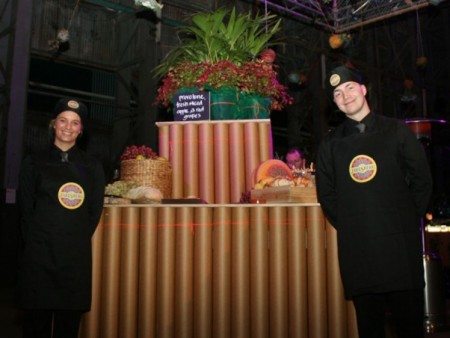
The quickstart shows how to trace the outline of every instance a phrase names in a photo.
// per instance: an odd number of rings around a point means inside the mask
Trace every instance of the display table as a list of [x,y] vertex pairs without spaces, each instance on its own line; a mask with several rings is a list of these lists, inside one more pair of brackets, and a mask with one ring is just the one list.
[[93,240],[93,290],[91,311],[83,316],[80,337],[85,338],[204,338],[294,337],[305,338],[357,338],[356,323],[352,303],[345,301],[337,261],[336,232],[326,221],[318,204],[287,204],[148,205],[106,205]]

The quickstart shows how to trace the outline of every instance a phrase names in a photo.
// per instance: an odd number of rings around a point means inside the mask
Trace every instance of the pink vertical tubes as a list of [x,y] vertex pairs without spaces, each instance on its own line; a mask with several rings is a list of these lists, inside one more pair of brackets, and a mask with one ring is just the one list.
[[259,141],[259,130],[258,125],[252,122],[250,122],[245,124],[244,128],[245,130],[245,141],[244,139],[245,147],[245,164],[246,190],[250,190],[254,184],[254,173],[261,161]]
[[249,208],[232,208],[231,258],[232,262],[231,267],[231,336],[237,338],[248,338],[250,335],[250,305],[249,260]]
[[170,338],[175,337],[175,318],[174,314],[175,288],[175,254],[176,250],[175,241],[176,235],[175,218],[176,208],[170,207],[161,207],[158,211],[158,250],[157,273],[155,277],[157,281],[157,321],[156,325],[157,329],[156,337],[161,338]]
[[268,249],[269,239],[268,233],[269,227],[269,208],[253,207],[250,210],[250,219],[249,223],[250,229],[250,296],[251,336],[255,338],[269,338],[269,318],[270,320],[269,293],[270,288],[269,279],[269,253]]
[[308,314],[307,281],[307,267],[306,228],[306,208],[299,206],[293,206],[288,208],[287,236],[288,260],[288,277],[289,281],[288,285],[289,301],[289,338],[302,338],[308,336]]
[[184,152],[183,140],[184,142],[183,128],[183,124],[171,124],[170,127],[170,161],[172,165],[173,170],[172,177],[172,198],[184,198],[183,184],[184,174],[183,150]]
[[326,260],[325,253],[325,222],[320,206],[312,206],[307,209],[308,235],[307,239],[308,263],[308,302],[309,328],[309,338],[321,338],[327,336],[327,318],[326,295],[326,282],[327,280],[325,264]]
[[175,297],[175,323],[176,327],[174,337],[181,338],[191,338],[193,333],[193,269],[194,229],[193,225],[194,221],[194,208],[184,207],[176,208],[176,226],[175,269],[175,283],[174,287]]
[[270,307],[271,311],[270,324],[270,337],[288,337],[288,277],[287,254],[287,234],[286,230],[287,226],[287,209],[283,207],[271,207],[269,216],[270,242]]
[[119,337],[136,337],[137,333],[137,308],[138,302],[139,246],[139,207],[122,208],[121,250],[120,265],[120,271],[119,324]]
[[246,191],[245,176],[245,164],[244,129],[242,123],[231,123],[229,128],[230,152],[230,160],[229,164],[230,168],[230,203],[238,203],[240,199],[242,193]]
[[250,190],[254,184],[254,173],[257,167],[262,161],[273,158],[273,150],[270,120],[251,120],[239,121],[212,121],[201,123],[183,123],[179,122],[167,123],[157,123],[159,130],[159,151],[161,156],[168,157],[172,165],[173,171],[172,198],[180,198],[193,195],[203,198],[209,203],[235,203],[239,201],[242,192]]
[[215,203],[215,184],[214,180],[215,176],[214,165],[214,129],[213,124],[207,123],[209,124],[200,124],[199,129],[199,197],[203,199],[208,203]]
[[212,337],[217,338],[226,338],[233,337],[231,333],[231,263],[231,208],[225,207],[217,207],[214,210],[213,257],[213,332]]
[[141,209],[140,218],[139,259],[139,283],[138,290],[139,294],[138,315],[138,338],[155,338],[156,328],[156,295],[157,291],[156,286],[157,265],[158,233],[158,208],[146,207]]
[[184,124],[183,135],[184,138],[183,143],[183,178],[183,189],[184,197],[199,197],[199,151],[198,124]]
[[114,338],[119,338],[118,331],[119,324],[118,320],[119,312],[120,273],[121,239],[121,219],[123,208],[117,207],[109,207],[105,209],[104,217],[103,238],[103,256],[104,258],[102,268],[102,292],[101,297],[102,301],[101,308],[101,330],[103,337]]
[[215,203],[221,204],[230,203],[230,178],[229,155],[229,141],[228,124],[214,124],[214,167],[215,189]]
[[240,337],[357,338],[356,317],[352,303],[344,300],[337,259],[337,232],[326,222],[319,205],[267,205],[254,205],[177,206],[171,205],[143,206],[106,206],[96,232],[93,237],[93,294],[91,311],[84,316],[80,333],[82,338],[170,338],[174,337],[217,338]]
[[273,147],[272,140],[271,127],[270,120],[266,121],[268,122],[260,122],[258,125],[259,137],[260,159],[261,162],[273,158]]
[[213,260],[212,253],[213,214],[212,208],[207,207],[203,208],[197,208],[195,211],[195,226],[194,259],[193,274],[194,278],[193,293],[193,304],[194,310],[193,314],[194,332],[193,336],[196,338],[207,338],[212,337],[212,321],[213,317],[212,306],[212,284],[213,280],[212,265]]
[[171,160],[170,155],[170,139],[169,134],[170,128],[168,124],[162,124],[164,123],[158,124],[157,122],[158,128],[158,138],[159,142],[158,143],[159,146],[158,155],[164,157],[169,160]]

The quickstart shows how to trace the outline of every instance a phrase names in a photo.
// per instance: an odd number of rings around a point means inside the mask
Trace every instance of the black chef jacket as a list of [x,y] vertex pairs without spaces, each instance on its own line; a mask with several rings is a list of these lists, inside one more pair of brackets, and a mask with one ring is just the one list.
[[105,181],[102,166],[97,160],[74,146],[68,152],[68,162],[61,162],[61,151],[53,144],[48,151],[27,157],[23,162],[19,179],[19,202],[21,213],[21,228],[24,241],[24,249],[19,272],[19,301],[23,308],[38,309],[56,309],[89,310],[91,301],[91,238],[96,228],[102,211]]
[[380,116],[370,113],[363,121],[367,127],[365,133],[359,133],[355,127],[356,122],[348,119],[327,135],[319,147],[316,173],[318,197],[325,214],[330,222],[337,230],[340,269],[346,296],[350,298],[356,295],[375,292],[386,292],[424,287],[420,217],[424,213],[431,195],[432,185],[431,175],[424,150],[408,126],[401,121]]

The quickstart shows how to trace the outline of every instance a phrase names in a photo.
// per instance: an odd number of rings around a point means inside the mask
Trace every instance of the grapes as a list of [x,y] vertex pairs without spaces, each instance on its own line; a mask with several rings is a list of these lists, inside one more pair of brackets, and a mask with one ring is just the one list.
[[251,199],[251,191],[244,191],[246,192],[242,192],[241,197],[239,203],[242,204],[250,203]]
[[133,181],[129,181],[119,180],[109,184],[105,187],[105,195],[110,196],[122,197],[124,195],[130,190],[137,187],[138,185],[137,183]]
[[139,146],[133,145],[131,146],[127,146],[122,154],[120,158],[121,161],[133,159],[136,159],[137,156],[140,155],[147,159],[154,159],[158,158],[158,155],[150,148],[144,145]]

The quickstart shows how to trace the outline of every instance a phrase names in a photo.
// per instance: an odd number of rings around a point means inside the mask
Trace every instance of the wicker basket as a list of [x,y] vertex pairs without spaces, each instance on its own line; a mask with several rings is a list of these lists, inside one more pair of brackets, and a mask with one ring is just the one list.
[[121,161],[120,179],[125,180],[134,181],[140,185],[149,186],[160,190],[163,195],[163,198],[171,198],[172,188],[172,168],[170,163],[166,158],[159,157],[158,159],[128,160]]

